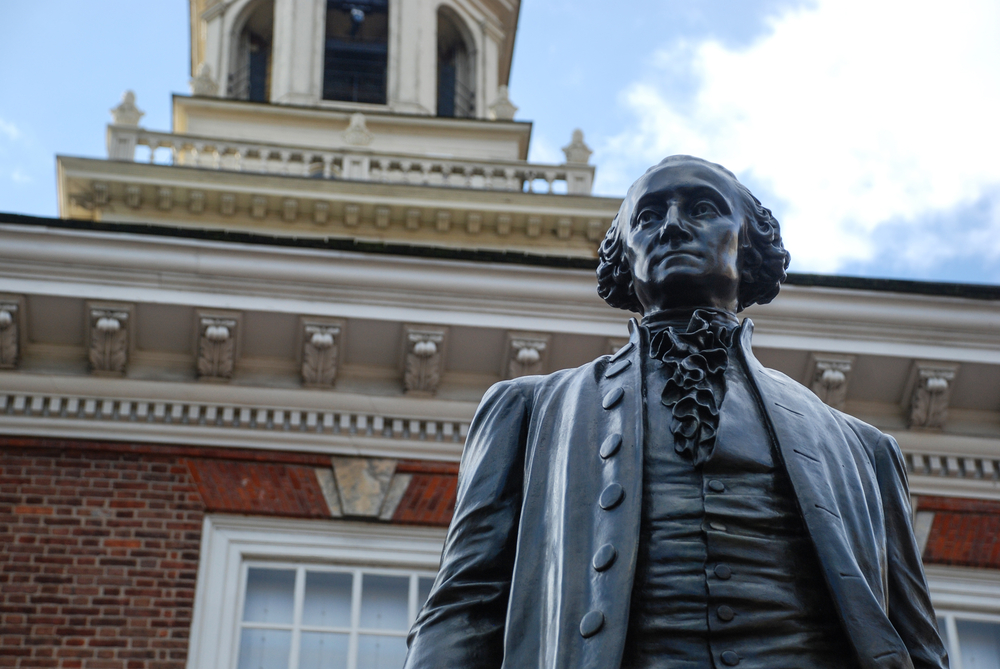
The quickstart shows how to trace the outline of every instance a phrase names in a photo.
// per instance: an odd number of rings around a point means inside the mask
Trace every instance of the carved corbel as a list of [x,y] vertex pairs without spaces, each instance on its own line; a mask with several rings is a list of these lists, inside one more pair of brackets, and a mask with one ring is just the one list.
[[843,409],[846,399],[849,381],[854,361],[854,356],[841,356],[821,354],[812,354],[810,358],[808,383],[813,392],[824,402],[830,406],[839,410]]
[[227,380],[232,377],[237,351],[237,336],[240,319],[234,315],[224,314],[199,314],[197,321],[197,370],[199,378],[203,380]]
[[954,382],[958,369],[957,364],[922,361],[915,361],[908,386],[912,390],[908,393],[909,403],[909,422],[911,428],[942,428],[947,420],[947,411]]
[[406,325],[404,329],[404,386],[407,393],[429,395],[435,393],[439,385],[443,370],[443,350],[447,333],[447,328]]
[[540,333],[510,332],[507,336],[506,358],[504,372],[509,379],[530,375],[541,374],[545,366],[550,340],[550,335]]
[[130,350],[130,333],[132,322],[131,316],[133,309],[130,305],[87,304],[88,356],[92,371],[98,375],[120,376],[125,374]]
[[20,339],[21,327],[20,318],[22,314],[22,301],[18,299],[5,299],[0,299],[0,369],[15,369],[19,361],[20,349]]
[[304,386],[318,388],[330,388],[334,386],[338,370],[343,321],[330,321],[311,319],[302,319],[302,348],[301,373]]

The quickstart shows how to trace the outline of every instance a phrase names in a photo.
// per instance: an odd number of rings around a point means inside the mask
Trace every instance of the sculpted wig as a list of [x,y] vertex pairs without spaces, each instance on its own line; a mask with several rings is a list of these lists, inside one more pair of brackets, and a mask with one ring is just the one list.
[[[647,170],[646,175],[672,163],[691,161],[703,164],[727,176],[734,184],[746,215],[740,235],[739,265],[741,272],[738,294],[738,311],[755,304],[765,304],[773,300],[785,279],[790,256],[783,246],[778,222],[769,210],[726,168],[692,156],[677,155],[669,157]],[[644,193],[642,188],[636,187],[645,180],[641,177],[630,188],[618,212],[599,249],[598,280],[598,293],[610,306],[640,313],[643,309],[635,294],[631,271],[625,251],[624,236],[631,227],[636,203]]]

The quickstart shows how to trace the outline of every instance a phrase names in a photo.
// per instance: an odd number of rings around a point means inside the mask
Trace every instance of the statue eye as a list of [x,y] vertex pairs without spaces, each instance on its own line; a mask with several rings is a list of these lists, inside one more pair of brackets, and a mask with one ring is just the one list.
[[716,217],[720,215],[719,211],[715,204],[708,200],[700,200],[694,204],[691,210],[691,214],[696,217]]
[[656,221],[661,217],[661,214],[656,210],[652,208],[646,208],[641,211],[636,219],[639,226],[644,226]]

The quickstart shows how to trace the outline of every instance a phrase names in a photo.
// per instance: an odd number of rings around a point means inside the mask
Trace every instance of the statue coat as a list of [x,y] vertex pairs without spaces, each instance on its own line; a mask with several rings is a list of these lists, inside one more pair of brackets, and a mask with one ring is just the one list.
[[[622,350],[576,369],[499,383],[485,395],[469,431],[461,467],[456,507],[435,585],[410,634],[406,668],[603,669],[619,667],[624,650],[641,517],[644,419],[641,330],[632,323],[630,341]],[[738,333],[738,350],[792,486],[840,621],[864,669],[944,669],[947,665],[913,532],[903,457],[893,438],[826,405],[806,388],[755,360],[750,345],[752,322],[745,320]],[[598,572],[591,563],[599,548],[610,542],[618,553],[610,568]],[[614,506],[612,501],[616,483],[625,494]]]

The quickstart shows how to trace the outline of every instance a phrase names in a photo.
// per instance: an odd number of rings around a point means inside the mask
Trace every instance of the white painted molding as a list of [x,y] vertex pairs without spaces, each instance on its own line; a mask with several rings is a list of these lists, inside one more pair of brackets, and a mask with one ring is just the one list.
[[935,565],[924,565],[934,609],[940,614],[946,612],[960,614],[969,613],[974,615],[1000,616],[1000,571],[995,570]]
[[408,398],[375,397],[343,393],[142,381],[80,377],[37,376],[8,372],[0,375],[0,434],[99,440],[121,440],[156,443],[299,451],[330,454],[457,461],[460,455],[476,403]]

